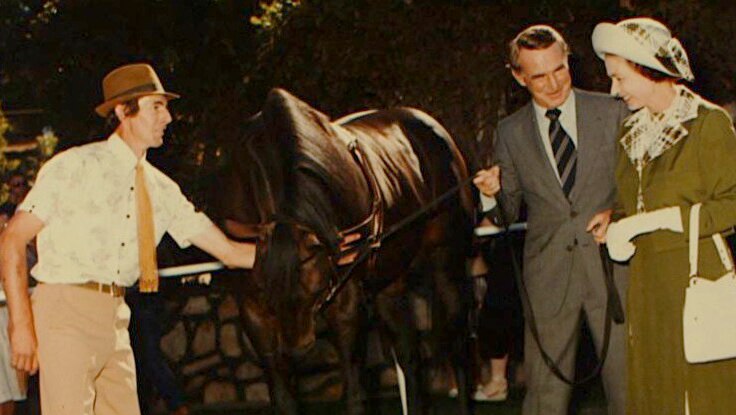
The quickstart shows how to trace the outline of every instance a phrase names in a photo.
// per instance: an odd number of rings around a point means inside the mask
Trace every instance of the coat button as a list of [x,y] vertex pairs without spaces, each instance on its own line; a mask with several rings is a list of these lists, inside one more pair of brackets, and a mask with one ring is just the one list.
[[578,212],[574,211],[571,211],[570,214],[570,218],[574,218],[573,219],[577,217],[578,216]]
[[568,245],[566,248],[567,251],[569,252],[573,251],[574,247],[574,245]]

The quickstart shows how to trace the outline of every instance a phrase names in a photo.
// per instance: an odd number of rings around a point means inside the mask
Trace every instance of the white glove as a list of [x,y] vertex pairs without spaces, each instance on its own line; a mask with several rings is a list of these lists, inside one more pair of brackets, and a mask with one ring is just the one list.
[[680,208],[676,206],[630,216],[613,223],[608,226],[606,237],[606,242],[610,256],[613,260],[621,262],[626,261],[634,255],[636,247],[631,241],[636,236],[662,229],[670,230],[676,232],[683,232]]

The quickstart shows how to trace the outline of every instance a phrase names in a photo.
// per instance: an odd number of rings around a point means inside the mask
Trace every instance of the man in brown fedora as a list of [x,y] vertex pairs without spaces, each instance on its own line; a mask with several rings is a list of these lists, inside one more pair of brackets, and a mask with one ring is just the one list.
[[[36,183],[0,237],[0,274],[3,280],[10,314],[9,329],[13,366],[33,373],[40,367],[42,413],[51,415],[110,414],[139,414],[134,361],[127,330],[131,313],[122,296],[139,278],[141,291],[154,292],[158,286],[155,246],[166,231],[183,247],[194,244],[218,258],[229,267],[251,268],[255,259],[255,245],[231,241],[203,214],[196,211],[174,182],[145,160],[147,149],[162,145],[165,128],[172,120],[166,104],[179,96],[166,91],[152,67],[145,64],[131,64],[114,69],[103,80],[104,102],[95,109],[100,116],[116,118],[118,125],[108,139],[67,150],[50,159],[40,171]],[[38,262],[30,272],[39,283],[34,292],[32,307],[27,292],[28,284],[25,245],[37,235]]]

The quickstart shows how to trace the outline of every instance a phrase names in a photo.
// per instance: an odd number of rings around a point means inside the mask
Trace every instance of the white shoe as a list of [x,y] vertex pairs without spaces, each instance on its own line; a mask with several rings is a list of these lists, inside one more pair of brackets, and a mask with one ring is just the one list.
[[506,378],[494,379],[485,386],[479,385],[473,397],[473,400],[481,402],[498,402],[505,401],[508,396],[508,384]]
[[449,389],[447,393],[448,397],[453,399],[456,398],[457,398],[459,392],[457,387],[453,387]]

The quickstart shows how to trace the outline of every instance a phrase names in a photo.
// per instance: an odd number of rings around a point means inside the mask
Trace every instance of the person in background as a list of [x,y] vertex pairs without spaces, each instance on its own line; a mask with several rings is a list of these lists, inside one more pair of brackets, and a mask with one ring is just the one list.
[[18,205],[25,197],[28,191],[28,184],[25,176],[21,173],[12,173],[7,180],[8,192],[8,198],[4,203],[0,205],[0,226],[4,227],[5,225],[13,215]]
[[[486,382],[480,385],[473,398],[477,401],[498,402],[507,400],[509,385],[508,369],[510,355],[514,362],[521,362],[521,347],[523,336],[523,320],[513,270],[510,261],[511,249],[510,244],[514,244],[520,253],[519,247],[523,246],[523,234],[513,234],[506,237],[489,238],[482,243],[481,250],[487,266],[473,273],[486,280],[487,291],[482,301],[482,307],[479,318],[479,326],[480,356],[488,363],[489,375]],[[517,385],[522,385],[522,376],[518,376],[513,379]],[[522,365],[517,365],[514,374],[522,374]]]
[[[0,301],[0,415],[14,415],[16,402],[26,400],[27,378],[27,373],[13,368],[11,364],[10,342],[8,336],[8,314],[6,305],[4,301]],[[28,190],[26,179],[21,173],[12,173],[7,181],[9,192],[7,201],[0,205],[0,233],[4,229],[5,225],[15,212],[16,207],[24,198]],[[0,292],[3,292],[1,286]]]

